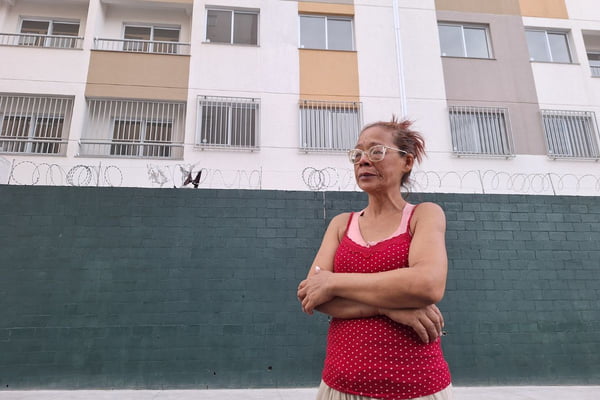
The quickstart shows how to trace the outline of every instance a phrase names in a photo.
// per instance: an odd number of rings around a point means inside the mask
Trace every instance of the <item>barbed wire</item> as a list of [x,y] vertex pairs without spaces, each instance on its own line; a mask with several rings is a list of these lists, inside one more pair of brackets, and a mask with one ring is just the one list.
[[[17,162],[13,160],[8,177],[8,184],[12,183],[20,185],[47,185],[54,186],[58,185],[83,186],[108,186],[112,187],[121,186],[123,182],[123,175],[120,169],[114,165],[89,165],[79,164],[72,167],[67,170],[58,164],[52,163],[37,163],[27,160]],[[23,181],[23,177],[30,177],[30,181]]]
[[[467,171],[414,171],[411,177],[410,188],[412,192],[459,192],[482,193],[546,194],[551,195],[570,194],[584,192],[600,192],[600,177],[592,174],[578,175],[570,173],[563,174],[551,173],[512,173],[504,171],[488,170],[469,170]],[[302,179],[307,188],[312,191],[335,190],[357,190],[353,170],[328,167],[320,169],[313,167],[306,167],[302,172]]]
[[197,168],[195,164],[185,164],[163,165],[148,164],[147,167],[148,178],[152,184],[162,187],[169,182],[169,187],[174,187],[178,188],[188,186],[190,176],[196,177],[193,183],[194,187],[241,189],[262,189],[262,169],[248,170],[238,170],[224,171],[220,169]]

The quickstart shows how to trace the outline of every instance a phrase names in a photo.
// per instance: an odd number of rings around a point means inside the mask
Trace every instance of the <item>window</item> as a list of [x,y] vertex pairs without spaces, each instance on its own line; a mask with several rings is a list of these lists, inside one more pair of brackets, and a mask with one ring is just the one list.
[[454,153],[458,155],[479,155],[502,156],[510,156],[514,154],[507,109],[499,108],[451,106],[449,112],[453,149]]
[[600,153],[598,141],[598,131],[594,112],[561,111],[557,110],[541,110],[546,142],[549,156],[553,158],[583,158],[600,159]]
[[315,49],[340,50],[345,50],[350,51],[354,50],[353,29],[352,18],[347,17],[306,15],[300,15],[300,48]]
[[480,58],[491,58],[488,29],[486,26],[478,25],[471,25],[453,24],[439,23],[438,27],[442,56],[455,57]]
[[572,61],[569,46],[568,36],[567,32],[528,29],[526,31],[526,35],[531,61],[563,63],[571,63]]
[[206,41],[214,43],[246,44],[253,45],[258,45],[258,11],[231,10],[223,9],[207,9],[207,22]]
[[177,54],[177,43],[179,42],[180,28],[176,28],[149,26],[142,26],[126,25],[124,28],[124,37],[123,50],[133,52],[155,53],[168,54]]
[[185,104],[155,101],[123,100],[89,99],[87,125],[80,143],[80,155],[93,156],[139,157],[150,158],[182,158],[185,120]]
[[73,100],[68,98],[52,97],[39,97],[0,95],[0,152],[11,153],[27,153],[56,154],[65,155],[68,132],[68,122],[70,121],[73,104]]
[[211,97],[199,97],[198,102],[198,124],[196,144],[203,147],[242,148],[254,149],[258,148],[259,117],[259,107],[260,103],[258,99],[246,98]]
[[592,74],[592,76],[596,77],[600,77],[600,52],[588,52],[587,55],[589,62]]
[[78,38],[79,28],[79,22],[60,21],[50,20],[44,20],[24,19],[21,23],[21,36],[19,41],[19,45],[24,46],[50,47],[59,48],[75,48],[80,46]]
[[307,151],[339,150],[344,151],[352,148],[355,146],[362,124],[361,103],[355,102],[341,102],[311,101],[305,100],[300,103],[300,149]]

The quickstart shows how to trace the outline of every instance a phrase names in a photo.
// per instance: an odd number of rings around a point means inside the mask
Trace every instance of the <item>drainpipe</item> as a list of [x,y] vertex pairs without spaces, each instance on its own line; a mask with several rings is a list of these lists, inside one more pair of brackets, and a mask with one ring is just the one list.
[[408,109],[404,73],[404,66],[402,46],[402,41],[400,29],[400,20],[398,0],[392,0],[393,13],[395,37],[396,53],[397,69],[401,106],[402,117],[407,117],[408,113]]

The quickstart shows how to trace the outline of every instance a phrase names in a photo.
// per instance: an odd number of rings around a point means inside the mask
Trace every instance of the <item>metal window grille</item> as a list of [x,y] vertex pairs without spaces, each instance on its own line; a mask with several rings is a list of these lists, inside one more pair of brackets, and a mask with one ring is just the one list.
[[300,148],[305,151],[339,151],[347,150],[355,146],[362,124],[362,104],[359,102],[342,102],[310,101],[306,100],[300,102],[299,110],[300,114],[299,118],[300,122]]
[[81,49],[83,45],[83,37],[74,36],[56,35],[26,34],[22,34],[0,33],[0,45],[7,46],[20,46],[41,47],[70,49]]
[[210,97],[204,96],[198,98],[198,124],[196,144],[202,147],[211,147],[253,149],[258,149],[260,99],[249,98]]
[[188,43],[165,41],[137,40],[131,39],[118,39],[96,38],[94,40],[94,50],[109,51],[131,52],[140,53],[169,54],[186,55],[190,55],[190,44]]
[[64,155],[66,151],[68,134],[73,106],[73,98],[41,96],[11,95],[0,95],[0,152],[7,153],[31,153]]
[[548,151],[548,155],[552,158],[565,158],[600,159],[600,154],[598,138],[598,129],[594,112],[567,111],[557,110],[541,110],[546,142]]
[[179,159],[183,158],[185,118],[185,103],[133,100],[97,99],[88,99],[88,109],[87,128],[80,142],[80,154],[88,156],[158,158],[166,158]]
[[590,66],[592,75],[594,77],[600,77],[600,66]]
[[449,115],[453,148],[453,152],[458,155],[477,155],[500,156],[508,157],[514,155],[514,148],[512,140],[512,136],[508,114],[508,109],[504,108],[477,107],[459,106],[451,106],[449,109]]

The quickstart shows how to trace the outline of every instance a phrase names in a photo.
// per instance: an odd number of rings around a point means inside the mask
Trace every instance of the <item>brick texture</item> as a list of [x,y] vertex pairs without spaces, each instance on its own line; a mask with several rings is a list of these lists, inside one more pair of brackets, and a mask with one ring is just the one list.
[[[296,284],[304,277],[329,220],[339,212],[364,208],[366,195],[352,192],[310,192],[0,186],[0,389],[173,388],[228,388],[317,386],[325,348],[327,317],[303,315],[295,297]],[[436,201],[445,209],[448,222],[447,242],[450,265],[447,292],[441,305],[448,333],[443,344],[456,385],[525,384],[600,384],[600,203],[599,198],[491,195],[412,194],[409,202]]]

